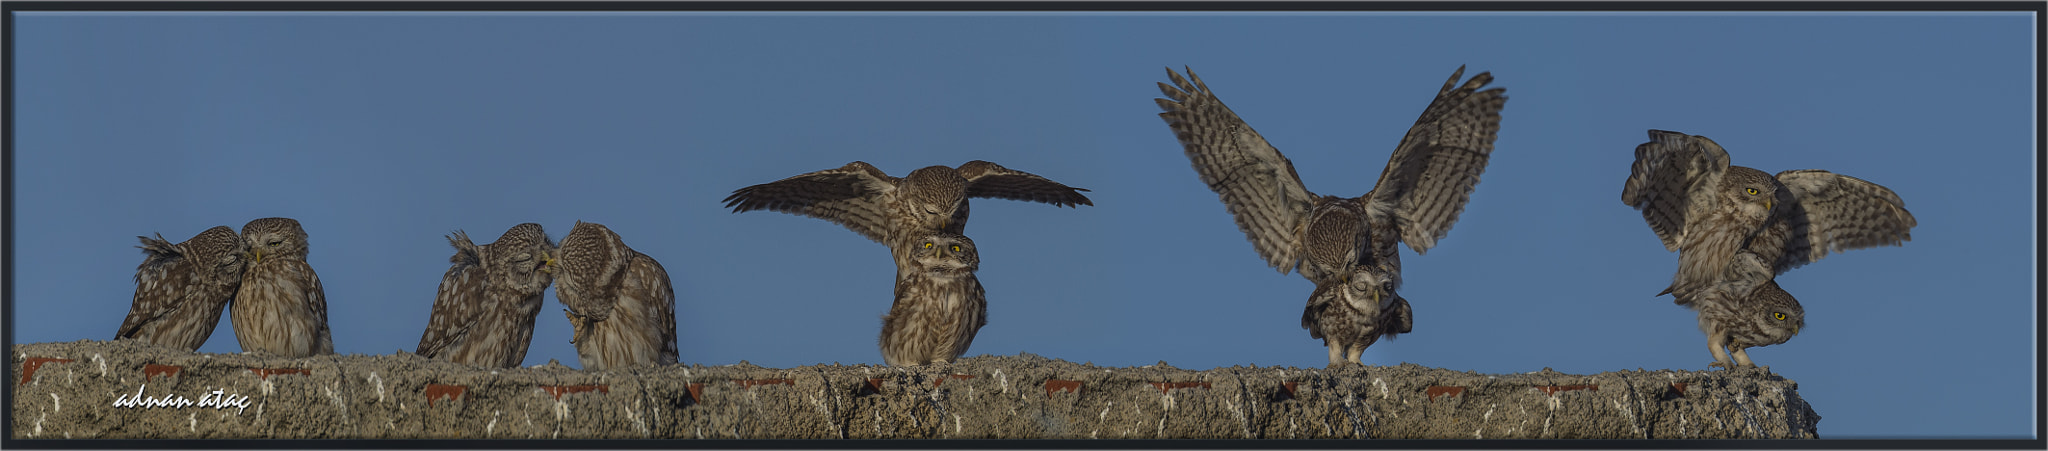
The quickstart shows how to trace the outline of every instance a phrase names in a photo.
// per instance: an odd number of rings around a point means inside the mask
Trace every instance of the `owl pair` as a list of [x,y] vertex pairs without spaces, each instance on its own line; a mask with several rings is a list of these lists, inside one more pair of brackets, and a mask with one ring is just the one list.
[[[1200,177],[1220,198],[1261,257],[1283,274],[1294,268],[1316,285],[1301,324],[1330,349],[1330,365],[1359,364],[1361,351],[1379,339],[1412,330],[1412,311],[1396,292],[1401,282],[1397,241],[1421,255],[1447,234],[1468,200],[1488,162],[1506,98],[1502,88],[1479,90],[1493,78],[1484,72],[1459,85],[1464,68],[1457,69],[1398,144],[1372,190],[1356,198],[1317,195],[1306,190],[1290,161],[1226,106],[1190,70],[1185,78],[1169,69],[1170,84],[1157,84],[1166,98],[1154,99]],[[1801,306],[1774,282],[1775,275],[1839,251],[1903,243],[1916,223],[1897,196],[1882,186],[1821,170],[1784,171],[1776,175],[1730,164],[1726,151],[1704,137],[1652,130],[1650,143],[1640,145],[1622,199],[1639,210],[1669,250],[1680,251],[1680,268],[1668,290],[1679,304],[1696,310],[1718,367],[1753,366],[1744,348],[1784,343],[1804,325]]]
[[215,226],[184,242],[173,244],[162,238],[139,237],[145,258],[135,274],[136,289],[130,311],[117,331],[116,339],[133,339],[188,351],[196,350],[209,339],[224,308],[231,311],[230,318],[239,344],[244,352],[263,352],[290,357],[333,353],[323,289],[317,274],[306,261],[308,237],[297,221],[287,218],[263,218],[247,222],[239,235],[227,226]]
[[987,324],[985,292],[975,276],[980,260],[973,241],[962,234],[969,215],[968,198],[996,198],[1038,202],[1067,207],[1093,204],[1081,190],[1032,174],[977,160],[956,167],[934,166],[916,169],[903,178],[893,177],[864,162],[856,161],[839,168],[813,172],[735,190],[724,202],[735,212],[768,210],[828,220],[889,247],[897,269],[894,302],[885,317],[878,343],[887,364],[898,366],[947,363],[966,353],[979,329]]
[[584,370],[599,370],[645,364],[671,364],[677,361],[673,290],[666,272],[655,259],[627,247],[616,233],[603,225],[579,221],[557,246],[537,223],[518,224],[490,244],[476,245],[460,230],[447,238],[456,251],[438,289],[429,323],[415,354],[478,366],[498,368],[516,367],[524,360],[546,289],[552,284],[574,331],[573,342]]

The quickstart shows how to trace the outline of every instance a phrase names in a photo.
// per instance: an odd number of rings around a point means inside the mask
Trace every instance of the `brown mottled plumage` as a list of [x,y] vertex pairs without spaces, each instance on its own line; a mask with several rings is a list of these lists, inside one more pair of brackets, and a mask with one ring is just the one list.
[[987,324],[987,305],[983,288],[973,273],[978,270],[978,253],[972,240],[959,234],[940,232],[923,237],[910,246],[909,266],[899,266],[894,302],[888,314],[882,317],[883,323],[879,344],[886,362],[893,366],[919,365],[950,362],[967,351],[979,329]]
[[1735,365],[1751,365],[1742,348],[1784,343],[1803,325],[1803,308],[1774,282],[1776,275],[1823,258],[1830,253],[1877,246],[1898,245],[1911,240],[1910,231],[1918,223],[1896,194],[1881,185],[1821,170],[1791,170],[1772,175],[1755,169],[1731,165],[1727,151],[1707,137],[1650,129],[1650,141],[1639,145],[1621,197],[1624,203],[1641,211],[1648,225],[1669,250],[1680,252],[1680,263],[1670,285],[1658,295],[1673,294],[1675,303],[1697,310],[1718,366],[1731,366],[1723,347],[1735,349]]
[[554,284],[557,297],[568,309],[565,314],[574,329],[573,342],[584,370],[597,371],[645,364],[670,365],[679,361],[674,307],[675,295],[666,271],[655,259],[629,248],[617,234],[600,224],[579,221],[559,243]]
[[1390,338],[1412,331],[1412,311],[1408,301],[1394,290],[1392,277],[1385,270],[1371,266],[1362,265],[1353,267],[1354,274],[1345,282],[1320,284],[1311,295],[1302,317],[1302,327],[1309,330],[1311,337],[1324,340],[1332,363],[1360,362],[1363,351],[1383,337]]
[[511,228],[493,243],[480,246],[475,244],[460,230],[447,238],[456,251],[440,285],[429,322],[416,351],[418,355],[483,367],[506,368],[518,366],[527,354],[535,323],[546,289],[552,280],[554,245],[539,224],[525,223]]
[[[1321,287],[1348,284],[1355,265],[1385,268],[1377,273],[1398,289],[1401,269],[1396,241],[1422,255],[1447,234],[1466,204],[1488,162],[1506,98],[1503,88],[1479,89],[1492,81],[1490,73],[1480,73],[1461,85],[1462,65],[1441,88],[1439,93],[1397,145],[1373,189],[1356,198],[1317,195],[1307,190],[1290,161],[1219,100],[1190,69],[1185,77],[1168,69],[1172,84],[1157,84],[1166,98],[1154,100],[1163,111],[1159,116],[1169,125],[1202,181],[1218,196],[1260,256],[1283,274],[1299,268],[1302,276]],[[1344,337],[1327,343],[1333,355],[1350,354],[1350,363],[1358,363],[1358,352],[1345,352],[1344,343],[1360,343],[1365,337]],[[1324,317],[1349,310],[1330,310]],[[1332,366],[1346,362],[1333,357]]]
[[[1741,252],[1730,262],[1727,276],[1719,283],[1702,290],[1680,304],[1697,311],[1699,328],[1708,338],[1708,346],[1716,361],[1709,366],[1728,368],[1756,366],[1746,354],[1746,348],[1786,343],[1804,327],[1804,311],[1798,301],[1776,283],[1768,265],[1755,253]],[[1731,363],[1728,352],[1731,348],[1734,358]]]
[[117,330],[116,339],[134,339],[188,351],[196,350],[208,340],[218,324],[222,312],[236,293],[245,267],[246,244],[234,230],[225,226],[215,226],[181,243],[172,244],[158,234],[156,238],[138,236],[146,258],[135,273],[136,288],[130,312]]
[[736,213],[757,210],[769,210],[823,219],[841,225],[869,239],[890,247],[899,266],[908,265],[902,248],[932,232],[963,233],[969,214],[969,198],[996,198],[1046,203],[1061,206],[1092,205],[1092,201],[1080,193],[1089,190],[1070,187],[1030,173],[1008,169],[990,162],[974,160],[955,168],[937,165],[918,169],[901,178],[893,177],[864,162],[856,161],[839,168],[813,172],[735,190],[724,202]]
[[236,297],[229,309],[236,336],[244,352],[265,352],[287,357],[299,357],[333,353],[333,345],[327,321],[327,308],[321,281],[306,260],[308,248],[307,235],[298,222],[288,218],[264,218],[251,221],[244,226],[241,234],[252,254]]

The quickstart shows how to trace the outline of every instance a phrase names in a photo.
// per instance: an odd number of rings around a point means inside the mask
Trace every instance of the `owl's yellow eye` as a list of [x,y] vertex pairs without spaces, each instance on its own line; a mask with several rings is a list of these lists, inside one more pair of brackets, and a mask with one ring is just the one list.
[[955,245],[950,246],[950,250],[953,252],[960,252],[963,248],[957,244]]
[[1786,314],[1779,312],[1773,312],[1773,318],[1781,321],[1786,319]]
[[1745,190],[1746,194],[1751,195],[1755,195],[1759,194],[1759,190],[1758,190],[1754,188],[1748,188],[1746,189]]
[[923,244],[923,247],[927,249],[931,248],[935,245],[933,244],[935,243],[927,242]]

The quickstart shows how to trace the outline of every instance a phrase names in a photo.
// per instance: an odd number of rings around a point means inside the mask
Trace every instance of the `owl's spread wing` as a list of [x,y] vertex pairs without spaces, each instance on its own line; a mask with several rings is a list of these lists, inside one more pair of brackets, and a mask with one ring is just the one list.
[[1499,128],[1501,111],[1507,98],[1502,87],[1478,91],[1493,80],[1491,74],[1483,72],[1473,77],[1461,86],[1457,84],[1465,68],[1461,66],[1440,89],[1439,93],[1399,143],[1370,195],[1369,208],[1374,211],[1394,211],[1399,219],[1401,240],[1419,254],[1424,253],[1448,233],[1467,203],[1488,163]]
[[1074,207],[1078,205],[1093,205],[1091,200],[1079,192],[1090,190],[1070,187],[1037,175],[1021,171],[1012,170],[990,162],[974,160],[957,167],[959,174],[969,182],[966,192],[967,197],[995,198],[1046,203],[1064,207]]
[[440,284],[427,328],[414,354],[424,357],[434,357],[449,345],[462,339],[471,328],[477,324],[483,315],[480,309],[486,306],[484,283],[486,276],[481,265],[480,249],[470,241],[466,235],[459,231],[448,239],[457,252],[450,258],[451,265]]
[[160,234],[155,238],[137,236],[143,244],[139,246],[147,256],[139,266],[134,278],[137,286],[130,311],[117,331],[116,338],[129,337],[143,325],[155,319],[164,317],[180,308],[188,291],[198,289],[200,281],[197,268],[187,264],[187,258],[175,245],[162,238]]
[[1891,190],[1871,182],[1822,170],[1792,170],[1779,173],[1775,176],[1786,189],[1780,190],[1782,200],[1789,196],[1791,201],[1781,202],[1771,223],[1755,236],[1748,248],[1770,262],[1774,274],[1779,274],[1823,258],[1830,253],[1879,246],[1895,246],[1911,240],[1910,231],[1918,222],[1905,208],[1901,199]]
[[1218,99],[1189,68],[1187,79],[1169,68],[1168,73],[1173,85],[1158,83],[1160,90],[1167,98],[1154,100],[1163,111],[1159,115],[1171,128],[1202,181],[1217,194],[1257,252],[1269,265],[1284,274],[1293,270],[1299,261],[1299,232],[1316,196],[1306,189],[1289,160]]
[[768,183],[750,186],[736,190],[723,201],[736,213],[757,210],[768,210],[823,219],[841,225],[874,241],[883,242],[887,237],[890,225],[887,212],[887,198],[894,192],[897,179],[864,162],[856,161],[842,167],[803,174]]
[[1678,251],[1688,220],[1686,216],[1691,209],[1690,202],[1711,202],[1714,197],[1707,191],[1730,166],[1729,156],[1723,148],[1705,137],[1660,130],[1649,130],[1650,141],[1637,146],[1630,176],[1626,180],[1622,197],[1624,203],[1641,211],[1646,221],[1669,251]]

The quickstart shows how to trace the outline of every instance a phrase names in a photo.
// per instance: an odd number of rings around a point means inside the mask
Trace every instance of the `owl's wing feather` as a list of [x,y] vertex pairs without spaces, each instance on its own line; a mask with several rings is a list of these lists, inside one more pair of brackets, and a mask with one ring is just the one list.
[[1300,230],[1317,196],[1306,189],[1291,162],[1216,97],[1190,68],[1186,79],[1169,68],[1167,72],[1173,84],[1159,83],[1160,91],[1168,98],[1154,99],[1162,111],[1159,115],[1171,128],[1201,179],[1220,199],[1260,256],[1272,267],[1284,274],[1294,270],[1300,259]]
[[1493,80],[1489,72],[1479,73],[1459,87],[1457,83],[1466,68],[1459,66],[1400,142],[1370,194],[1369,210],[1393,211],[1399,220],[1400,239],[1418,254],[1425,253],[1449,232],[1467,203],[1488,163],[1500,125],[1500,113],[1507,99],[1504,87],[1478,91]]
[[1622,200],[1627,205],[1640,210],[1646,221],[1670,252],[1679,250],[1685,229],[1690,220],[1687,216],[1693,201],[1713,202],[1714,196],[1707,192],[1730,166],[1730,158],[1724,149],[1709,139],[1677,132],[1649,130],[1650,141],[1637,146],[1630,174],[1625,183]]
[[994,198],[1045,203],[1065,207],[1075,207],[1079,205],[1093,205],[1091,200],[1079,193],[1090,190],[1071,187],[1031,173],[1009,169],[987,161],[974,160],[957,167],[959,174],[969,182],[966,192],[967,197]]
[[890,229],[886,205],[888,196],[893,195],[898,178],[889,176],[865,162],[855,161],[839,168],[811,172],[772,182],[750,186],[736,190],[723,201],[734,213],[757,210],[768,210],[822,219],[841,225],[869,239],[884,242]]
[[304,297],[306,306],[314,320],[315,334],[313,351],[315,355],[334,353],[331,335],[331,330],[328,324],[328,314],[327,303],[324,296],[324,288],[317,274],[309,264],[302,260],[282,260],[285,264],[298,266],[294,272],[299,274],[303,274],[306,279],[298,285],[305,288]]
[[1312,339],[1322,339],[1326,336],[1320,329],[1321,322],[1317,319],[1338,300],[1336,290],[1341,289],[1343,283],[1321,283],[1315,288],[1308,301],[1301,319],[1301,326],[1309,331]]
[[645,314],[653,318],[653,324],[660,324],[661,330],[653,332],[652,337],[661,341],[657,364],[675,364],[679,358],[679,350],[676,335],[675,295],[668,273],[660,263],[651,257],[639,252],[628,250],[633,255],[630,272],[630,279],[646,285],[627,288],[640,290],[649,294],[648,305],[636,306],[645,310]]
[[434,357],[449,345],[462,339],[472,327],[476,325],[483,315],[477,309],[485,305],[486,299],[483,284],[486,276],[481,265],[481,249],[460,231],[449,237],[450,245],[457,250],[450,258],[451,265],[440,284],[432,309],[429,324],[418,345],[415,354],[425,357]]
[[1784,187],[1779,199],[1791,199],[1781,203],[1771,223],[1755,236],[1748,248],[1772,263],[1773,274],[1779,274],[1821,259],[1832,253],[1879,246],[1896,246],[1911,240],[1910,231],[1918,223],[1894,192],[1880,185],[1852,177],[1821,170],[1789,170],[1775,176]]
[[140,264],[134,277],[137,288],[130,311],[117,331],[116,338],[131,337],[141,326],[153,320],[167,316],[183,305],[182,300],[189,290],[198,289],[198,270],[186,264],[189,260],[176,245],[164,239],[159,233],[155,238],[139,236],[140,246],[146,256],[144,261]]

